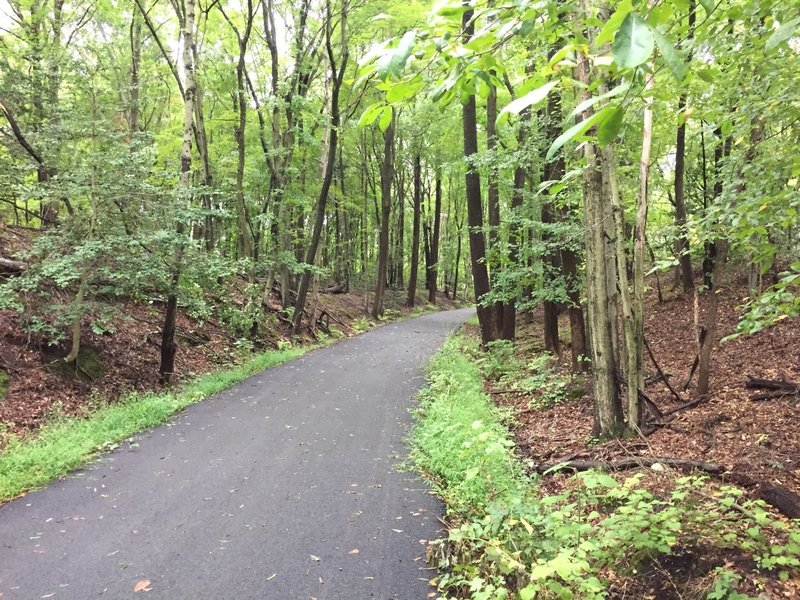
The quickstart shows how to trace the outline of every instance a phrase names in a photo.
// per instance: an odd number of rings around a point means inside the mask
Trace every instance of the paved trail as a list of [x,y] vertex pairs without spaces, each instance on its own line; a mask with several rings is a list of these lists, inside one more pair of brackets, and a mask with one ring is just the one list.
[[[393,469],[407,452],[402,441],[410,419],[411,398],[424,383],[423,367],[449,332],[471,315],[471,309],[432,314],[379,328],[248,379],[227,392],[188,409],[171,423],[143,434],[65,480],[0,507],[0,596],[1,600],[122,598],[184,600],[204,599],[333,600],[424,600],[431,590],[426,581],[433,573],[425,569],[423,541],[437,536],[440,505],[419,478]],[[149,591],[133,592],[141,580],[150,580]]]

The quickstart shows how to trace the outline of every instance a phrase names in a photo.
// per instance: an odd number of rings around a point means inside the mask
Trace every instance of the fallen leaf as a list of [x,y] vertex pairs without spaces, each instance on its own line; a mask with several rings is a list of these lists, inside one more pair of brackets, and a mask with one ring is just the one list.
[[137,582],[134,587],[134,592],[151,591],[151,581],[147,579],[144,579]]

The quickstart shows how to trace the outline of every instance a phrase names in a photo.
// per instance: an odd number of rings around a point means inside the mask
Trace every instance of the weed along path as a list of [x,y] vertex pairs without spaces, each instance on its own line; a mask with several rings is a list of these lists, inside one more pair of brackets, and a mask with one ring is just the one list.
[[470,309],[432,314],[382,327],[264,372],[204,402],[190,407],[169,424],[143,433],[73,475],[0,507],[0,596],[1,600],[109,598],[323,600],[424,599],[430,591],[422,541],[437,535],[440,504],[418,477],[395,469],[406,453],[403,441],[410,419],[411,398],[424,382],[424,365],[448,334],[473,313]]

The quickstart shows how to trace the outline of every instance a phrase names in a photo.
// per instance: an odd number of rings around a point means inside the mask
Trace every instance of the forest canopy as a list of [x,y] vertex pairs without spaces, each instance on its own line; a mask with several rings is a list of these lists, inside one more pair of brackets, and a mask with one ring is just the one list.
[[[17,253],[0,246],[0,308],[16,310],[27,332],[64,347],[66,362],[77,360],[82,330],[107,331],[123,298],[155,303],[163,309],[158,371],[165,382],[174,371],[176,315],[182,309],[196,319],[219,318],[241,338],[259,336],[273,293],[279,298],[282,321],[296,333],[308,324],[307,299],[317,283],[332,292],[364,290],[372,317],[383,315],[386,288],[404,290],[412,307],[418,290],[476,301],[483,345],[514,338],[518,312],[543,305],[546,345],[558,354],[564,341],[557,314],[568,312],[572,369],[593,371],[597,435],[617,436],[643,425],[644,297],[653,275],[672,273],[661,284],[704,299],[696,320],[699,397],[708,393],[711,356],[719,341],[716,298],[727,269],[746,273],[750,294],[736,335],[752,334],[800,311],[798,232],[800,161],[800,15],[794,3],[750,0],[667,0],[396,3],[385,0],[249,0],[238,2],[207,0],[5,0],[0,3],[0,220],[32,234],[29,247]],[[245,303],[226,304],[226,285],[244,281]]]

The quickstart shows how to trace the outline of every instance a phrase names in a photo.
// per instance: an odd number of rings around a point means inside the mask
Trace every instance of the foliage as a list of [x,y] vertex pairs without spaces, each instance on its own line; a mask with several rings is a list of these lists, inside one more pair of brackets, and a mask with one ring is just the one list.
[[[621,482],[603,472],[589,471],[574,476],[560,495],[541,496],[535,481],[525,476],[520,463],[505,444],[510,435],[492,401],[482,392],[480,370],[465,355],[475,351],[475,342],[460,336],[451,337],[430,367],[430,387],[424,391],[413,436],[413,458],[421,471],[432,478],[447,505],[452,526],[446,539],[434,542],[431,551],[443,572],[436,582],[447,597],[466,597],[483,600],[550,598],[607,598],[609,581],[622,577],[632,577],[674,553],[702,554],[708,562],[719,562],[708,597],[723,598],[747,598],[735,590],[741,576],[721,567],[725,550],[748,553],[762,571],[772,571],[783,577],[800,572],[800,532],[796,525],[773,517],[763,502],[746,499],[737,488],[711,486],[707,478],[694,476],[664,479],[654,487],[660,489],[669,482],[668,492],[652,492],[648,476],[639,473]],[[660,479],[668,475],[649,475]]]
[[490,502],[501,501],[512,489],[521,494],[525,484],[520,466],[513,457],[511,436],[501,421],[501,415],[482,390],[482,377],[480,372],[465,356],[462,349],[477,351],[474,341],[456,336],[449,338],[429,366],[429,385],[421,395],[417,416],[418,422],[413,430],[411,460],[433,480],[442,496],[446,499],[448,511],[458,514],[473,513],[480,514]]

